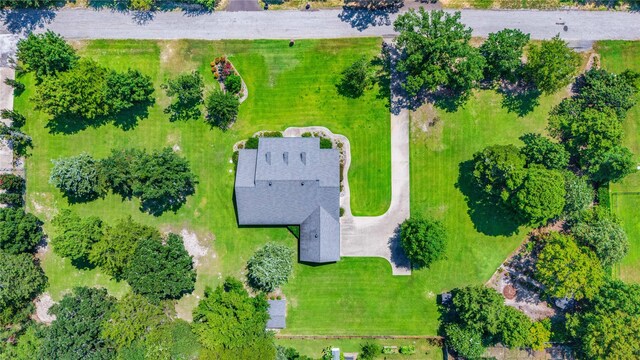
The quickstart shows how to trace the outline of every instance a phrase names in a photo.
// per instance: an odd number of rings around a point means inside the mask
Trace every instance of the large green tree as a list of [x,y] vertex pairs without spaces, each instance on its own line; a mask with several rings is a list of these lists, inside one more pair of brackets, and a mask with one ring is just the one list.
[[103,187],[98,162],[90,155],[86,153],[82,153],[76,156],[54,160],[49,182],[61,190],[65,196],[74,201],[85,201],[92,200],[100,196],[103,192]]
[[627,148],[622,146],[616,146],[603,153],[601,153],[592,158],[587,169],[593,181],[600,184],[605,184],[609,182],[618,182],[628,175],[637,171],[637,162],[634,158],[634,154]]
[[557,298],[573,298],[577,300],[592,298],[598,291],[604,282],[604,272],[595,254],[588,248],[580,247],[571,236],[553,232],[548,235],[543,239],[544,243],[543,248],[540,252],[537,260],[535,276],[545,287],[548,294]]
[[417,268],[428,267],[435,261],[443,258],[446,248],[446,230],[443,224],[435,219],[424,217],[411,217],[402,223],[400,228],[401,242],[403,249],[413,266]]
[[623,118],[628,110],[636,104],[638,89],[633,82],[631,77],[627,76],[619,75],[594,67],[582,74],[576,81],[576,88],[577,94],[575,97],[583,102],[586,106],[600,110],[613,109],[619,118]]
[[116,303],[114,310],[108,320],[103,323],[102,330],[102,337],[110,341],[118,350],[131,345],[135,341],[145,338],[153,330],[170,319],[164,314],[163,310],[159,305],[151,303],[145,296],[129,293]]
[[569,45],[557,35],[553,38],[549,40],[544,40],[539,44],[533,44],[530,46],[527,58],[528,60],[526,68],[529,77],[533,81],[540,91],[547,94],[551,94],[568,85],[576,74],[580,65],[580,56],[567,46]]
[[514,208],[518,210],[521,216],[529,225],[534,226],[544,225],[547,221],[560,215],[564,209],[566,192],[565,188],[564,177],[559,171],[545,169],[540,167],[533,167],[528,169],[522,184],[513,197]]
[[525,167],[526,161],[519,148],[513,145],[494,145],[486,148],[479,152],[475,153],[473,158],[474,168],[474,176],[480,187],[489,195],[500,198],[505,201],[509,199],[511,193],[521,185],[526,173]]
[[251,286],[258,290],[270,292],[287,282],[293,270],[293,265],[294,251],[290,248],[284,245],[272,243],[268,243],[257,251],[249,260],[247,264],[247,268],[248,272],[247,276]]
[[18,254],[16,255],[0,250],[0,326],[5,326],[15,322],[19,322],[27,318],[33,310],[31,301],[35,299],[38,295],[42,293],[47,285],[47,278],[39,265],[33,261],[33,257],[29,254]]
[[[40,34],[31,33],[25,38],[18,41],[17,46],[17,56],[20,62],[25,65],[26,70],[33,71],[38,79],[42,79],[46,76],[54,75],[60,72],[67,71],[75,65],[78,59],[74,49],[64,41],[65,40],[59,35],[49,30],[47,32]],[[28,2],[36,2],[40,0],[25,0]]]
[[372,85],[372,76],[369,61],[363,56],[354,62],[342,72],[340,80],[337,85],[339,94],[348,97],[357,98],[363,95],[365,90]]
[[175,78],[167,80],[161,87],[166,91],[167,96],[172,97],[174,101],[163,111],[170,115],[170,121],[196,119],[201,116],[200,105],[203,103],[204,81],[202,77],[196,70],[191,73],[180,74]]
[[195,285],[196,273],[193,267],[193,260],[185,249],[182,237],[175,234],[168,234],[164,244],[154,239],[142,239],[138,244],[126,270],[125,275],[134,292],[145,296],[153,301],[168,299],[178,299],[184,295],[193,291]]
[[629,242],[625,232],[616,216],[610,212],[608,208],[597,206],[587,211],[584,211],[577,223],[572,226],[572,231],[579,244],[586,246],[592,249],[600,260],[604,267],[609,267],[621,261],[626,255],[629,249]]
[[41,227],[42,223],[36,216],[30,213],[26,213],[22,208],[0,208],[0,249],[7,252],[14,254],[25,252],[32,252],[36,246],[43,238],[43,232]]
[[536,133],[527,133],[519,138],[524,143],[524,147],[520,150],[527,160],[527,165],[536,164],[541,165],[549,169],[561,170],[566,168],[569,163],[570,154],[565,149],[563,145],[552,141],[548,138]]
[[264,296],[250,297],[240,281],[232,278],[227,278],[224,283],[214,290],[207,288],[204,296],[200,301],[193,314],[193,329],[204,349],[204,358],[235,359],[274,359],[276,351],[272,336],[265,328],[268,317],[268,304]]
[[565,175],[565,188],[566,192],[564,213],[569,217],[573,217],[577,214],[586,209],[593,203],[595,195],[593,187],[586,181],[586,177],[578,176],[566,170]]
[[459,11],[452,14],[441,11],[427,11],[421,8],[417,12],[412,9],[398,17],[394,24],[395,31],[400,32],[395,42],[402,54],[397,63],[397,69],[406,74],[406,79],[401,86],[411,95],[417,95],[421,90],[434,91],[443,88],[449,89],[461,95],[468,95],[471,89],[482,79],[485,62],[479,50],[470,45],[472,30],[461,23]]
[[229,128],[235,120],[237,116],[239,107],[239,101],[237,97],[230,93],[226,93],[218,90],[213,92],[208,95],[205,104],[207,111],[206,121],[212,126],[225,130]]
[[159,242],[161,238],[160,233],[154,228],[134,222],[131,216],[118,221],[112,226],[106,227],[104,234],[100,240],[93,245],[89,255],[89,259],[91,263],[101,267],[105,273],[119,280],[124,278],[124,273],[128,266],[133,256],[140,241],[144,239],[151,239]]
[[73,293],[65,295],[61,301],[50,308],[49,312],[57,317],[48,329],[43,345],[42,353],[43,357],[48,359],[89,360],[100,360],[113,358],[115,354],[108,344],[101,336],[103,322],[109,319],[116,303],[116,299],[108,295],[105,289],[79,287],[74,289]]
[[567,316],[567,327],[581,358],[588,359],[637,359],[640,355],[640,331],[640,285],[634,284],[627,284],[617,280],[609,282],[602,287],[597,295],[581,311]]
[[53,219],[52,223],[56,230],[56,235],[52,238],[51,243],[55,252],[59,255],[70,259],[77,262],[84,262],[88,261],[89,254],[92,247],[96,242],[100,241],[103,235],[103,224],[101,219],[95,216],[82,218],[75,213],[68,209],[64,209]]
[[463,327],[456,323],[449,323],[444,326],[446,337],[446,343],[451,348],[460,356],[467,359],[478,359],[482,357],[486,349],[483,343],[482,333],[476,329],[468,327]]
[[522,57],[524,48],[529,42],[530,36],[517,29],[504,29],[495,33],[490,33],[485,41],[480,47],[480,52],[486,61],[485,74],[486,78],[494,81],[502,79],[513,82],[516,81],[522,66]]

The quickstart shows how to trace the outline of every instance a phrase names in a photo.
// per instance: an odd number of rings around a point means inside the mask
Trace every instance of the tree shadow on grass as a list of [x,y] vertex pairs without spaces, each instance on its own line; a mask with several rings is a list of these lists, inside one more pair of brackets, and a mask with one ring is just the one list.
[[494,199],[486,195],[479,186],[473,174],[474,166],[472,159],[459,164],[459,177],[456,186],[462,193],[465,197],[468,207],[468,213],[477,231],[486,235],[493,236],[509,236],[517,233],[520,223],[514,213],[500,204]]
[[514,86],[502,86],[497,90],[503,96],[502,107],[507,109],[508,112],[515,113],[520,117],[522,117],[532,112],[539,105],[541,93],[535,86],[529,85],[516,85]]
[[170,122],[183,121],[196,120],[201,118],[202,112],[199,107],[199,103],[187,104],[171,103],[164,111],[165,114],[169,114],[169,118]]
[[46,127],[51,134],[75,134],[90,127],[97,128],[110,122],[114,125],[126,131],[134,129],[138,124],[139,121],[148,118],[149,114],[149,108],[155,102],[151,101],[135,105],[131,108],[110,116],[101,116],[94,119],[87,119],[82,117],[71,115],[62,115],[54,117],[47,123]]

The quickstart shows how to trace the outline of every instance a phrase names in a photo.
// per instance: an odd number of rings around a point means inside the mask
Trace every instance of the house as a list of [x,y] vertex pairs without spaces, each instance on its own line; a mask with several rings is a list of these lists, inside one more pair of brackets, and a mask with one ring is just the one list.
[[289,138],[259,138],[258,149],[243,149],[239,151],[235,187],[235,193],[238,221],[239,225],[300,225],[299,261],[303,262],[318,263],[334,262],[340,260],[340,166],[339,151],[334,149],[320,149],[320,138],[291,137]]
[[284,329],[286,326],[286,300],[268,300],[269,307],[268,312],[270,317],[266,325],[266,329]]

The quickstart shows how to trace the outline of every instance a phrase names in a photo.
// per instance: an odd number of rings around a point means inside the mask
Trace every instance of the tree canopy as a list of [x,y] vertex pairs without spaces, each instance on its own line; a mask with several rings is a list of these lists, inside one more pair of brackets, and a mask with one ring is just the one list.
[[102,336],[112,344],[119,350],[130,345],[136,340],[145,338],[153,329],[157,328],[162,324],[170,320],[163,312],[161,306],[151,303],[145,296],[129,293],[116,303],[114,310],[108,319],[103,323]]
[[114,352],[101,336],[103,322],[111,316],[116,302],[115,298],[108,295],[105,289],[79,287],[74,289],[73,293],[65,295],[61,301],[50,308],[49,312],[57,317],[48,329],[43,345],[42,354],[44,358],[55,359],[84,359],[97,360],[110,359],[114,357]]
[[36,216],[30,213],[26,213],[22,208],[0,208],[0,249],[9,253],[16,254],[24,252],[32,252],[36,246],[43,238],[43,232],[41,227],[42,223]]
[[621,261],[626,255],[629,249],[629,243],[627,236],[615,215],[605,208],[597,206],[589,210],[584,211],[577,223],[572,226],[572,231],[579,244],[586,246],[592,249],[604,267],[609,267]]
[[55,252],[59,255],[70,259],[76,262],[88,262],[89,254],[93,245],[102,239],[103,233],[103,224],[101,219],[95,216],[86,217],[82,218],[75,213],[68,209],[64,209],[53,219],[52,223],[56,230],[56,235],[52,238],[51,243]]
[[[33,71],[38,79],[42,80],[46,76],[54,75],[60,72],[64,72],[72,68],[79,59],[74,50],[61,36],[49,30],[44,33],[40,34],[29,33],[27,37],[18,41],[17,46],[17,57],[24,65],[26,70]],[[26,0],[27,2],[31,1],[34,5],[40,1],[40,3],[52,3],[48,0]],[[20,0],[23,4],[25,0]]]
[[525,175],[524,167],[526,163],[526,159],[515,145],[495,145],[487,147],[480,152],[475,153],[473,158],[474,168],[474,176],[479,185],[488,195],[500,198],[505,201],[507,201],[511,193],[521,185]]
[[167,96],[172,97],[173,101],[163,112],[170,114],[170,121],[196,119],[201,116],[200,105],[203,103],[204,81],[202,77],[196,70],[191,73],[180,74],[176,78],[167,80],[161,87],[166,91]]
[[539,45],[535,44],[530,45],[526,70],[528,75],[540,91],[547,94],[551,94],[568,85],[576,74],[580,65],[580,56],[570,48],[566,42],[557,35],[549,40],[543,40]]
[[214,290],[207,288],[204,296],[200,301],[193,314],[193,329],[205,350],[205,357],[210,354],[222,359],[274,359],[276,352],[275,346],[271,334],[265,330],[266,323],[269,317],[268,312],[268,304],[264,296],[250,297],[240,281],[232,278],[227,278],[224,283]]
[[464,98],[482,77],[485,61],[479,50],[470,45],[472,30],[460,22],[460,13],[449,14],[442,11],[427,11],[422,8],[417,12],[412,9],[398,17],[394,24],[395,31],[400,32],[395,42],[402,54],[397,63],[397,69],[406,74],[406,81],[401,85],[411,95],[417,95],[421,90],[434,91],[443,88],[451,90],[459,94]]
[[485,77],[493,81],[503,79],[511,82],[515,82],[522,67],[522,57],[524,48],[528,43],[530,38],[530,34],[525,34],[517,29],[504,29],[495,33],[490,33],[485,41],[480,47],[480,52],[486,61],[485,73]]
[[156,239],[144,238],[140,240],[125,272],[126,277],[134,292],[145,296],[153,301],[168,299],[177,299],[194,290],[196,275],[191,257],[185,249],[182,237],[175,234],[169,234],[166,239],[166,245]]
[[515,194],[513,199],[514,205],[526,223],[532,226],[544,225],[549,220],[560,215],[564,209],[566,192],[565,188],[564,177],[560,172],[539,167],[533,167],[528,169],[521,186]]
[[11,323],[19,321],[28,317],[32,311],[31,302],[33,300],[42,293],[47,285],[48,280],[46,276],[39,265],[35,263],[30,254],[11,254],[4,251],[0,250],[0,326],[5,326]]
[[549,169],[560,170],[566,169],[569,163],[570,154],[565,149],[563,145],[558,143],[553,142],[548,138],[536,133],[528,133],[520,137],[520,140],[524,142],[524,147],[520,150],[525,157],[528,165],[535,164],[541,165]]
[[61,190],[66,197],[73,201],[85,201],[92,200],[100,196],[103,192],[98,162],[90,155],[86,153],[82,153],[76,156],[54,160],[49,182]]
[[565,206],[564,213],[571,217],[588,208],[593,203],[595,195],[593,187],[586,181],[585,177],[580,177],[568,171],[565,174],[565,188],[566,192],[565,199]]
[[249,284],[256,289],[269,292],[286,283],[293,270],[293,265],[294,251],[290,248],[284,245],[272,243],[268,243],[257,251],[249,260],[247,266]]
[[636,104],[637,100],[636,96],[638,89],[633,82],[633,78],[625,75],[619,75],[594,67],[585,72],[576,80],[575,89],[577,93],[575,97],[581,101],[587,106],[601,111],[611,109],[615,111],[616,115],[620,118],[624,118],[628,110]]
[[442,223],[431,218],[419,217],[410,217],[401,224],[401,243],[405,253],[414,267],[419,268],[424,267],[428,267],[435,261],[443,258],[446,248],[446,229]]
[[592,298],[598,291],[600,287],[604,282],[604,272],[595,254],[588,248],[581,248],[571,236],[553,232],[543,238],[544,246],[539,255],[536,264],[536,277],[545,287],[548,294],[557,298],[573,298],[577,300]]
[[371,86],[372,84],[370,65],[369,61],[363,56],[354,62],[348,67],[342,71],[340,80],[337,86],[339,93],[344,96],[353,98],[357,98],[363,95],[365,90]]
[[228,129],[235,120],[237,116],[239,107],[239,101],[236,96],[230,93],[226,93],[218,90],[209,94],[206,100],[207,117],[206,120],[212,126],[218,127],[223,130]]

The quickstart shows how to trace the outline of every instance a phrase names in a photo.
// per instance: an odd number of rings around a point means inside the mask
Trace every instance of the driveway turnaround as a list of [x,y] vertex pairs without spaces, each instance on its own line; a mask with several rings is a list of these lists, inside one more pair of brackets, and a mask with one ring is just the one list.
[[[59,11],[41,10],[0,11],[0,33],[22,33],[34,30],[39,32],[50,29],[70,39],[95,39],[99,38],[120,39],[274,39],[333,38],[363,36],[395,36],[392,24],[398,14],[351,10],[235,12],[198,12],[178,11],[145,13],[87,9],[64,9]],[[538,11],[520,10],[514,11],[462,10],[462,21],[473,29],[473,36],[482,36],[506,28],[516,28],[531,34],[532,39],[550,38],[558,34],[566,40],[592,40],[615,39],[632,40],[640,38],[640,14],[627,12],[597,11]]]

